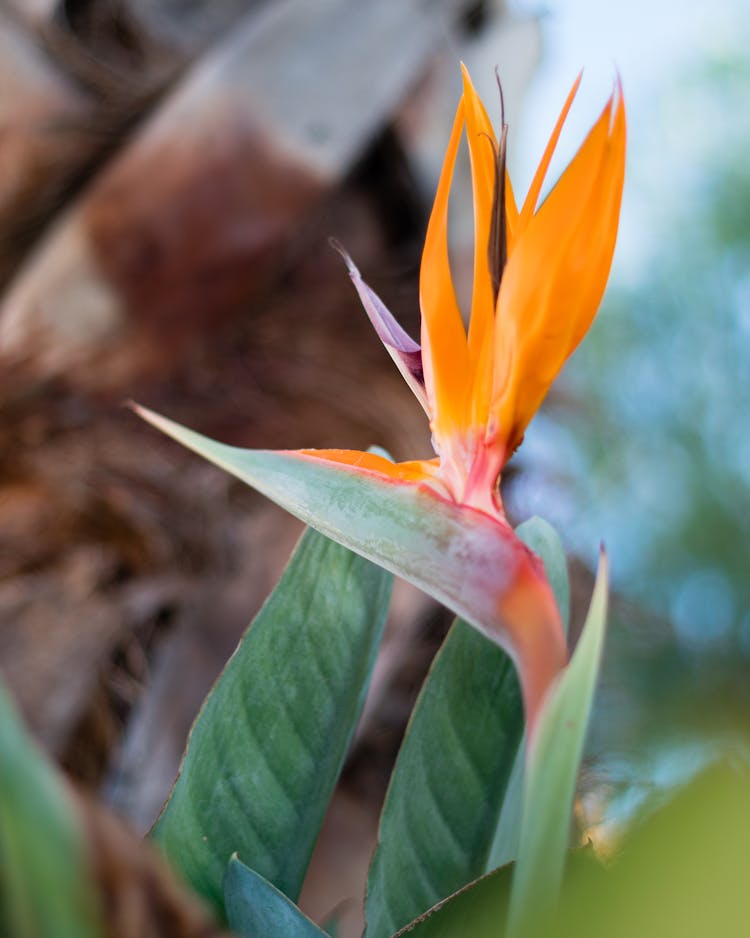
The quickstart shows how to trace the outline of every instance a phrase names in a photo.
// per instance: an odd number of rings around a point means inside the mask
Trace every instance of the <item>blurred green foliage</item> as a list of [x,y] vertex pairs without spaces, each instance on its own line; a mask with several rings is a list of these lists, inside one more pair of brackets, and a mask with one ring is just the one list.
[[747,889],[747,870],[750,863],[750,789],[747,775],[725,764],[707,772],[678,794],[669,805],[631,831],[619,857],[607,874],[589,863],[572,864],[561,905],[555,917],[554,934],[560,936],[627,938],[634,936],[657,936],[661,938],[701,938],[708,935],[736,938],[747,934],[750,927],[750,893]]
[[71,794],[27,734],[4,687],[0,683],[0,935],[16,938],[99,938],[103,932],[97,900],[90,878],[90,870],[81,823]]

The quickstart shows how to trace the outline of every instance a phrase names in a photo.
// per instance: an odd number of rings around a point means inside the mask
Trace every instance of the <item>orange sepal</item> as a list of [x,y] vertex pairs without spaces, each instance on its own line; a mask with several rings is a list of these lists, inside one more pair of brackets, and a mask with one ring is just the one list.
[[538,211],[524,226],[506,268],[498,300],[495,341],[496,353],[492,410],[507,442],[508,454],[512,453],[557,374],[589,327],[599,305],[610,269],[618,223],[624,173],[625,143],[625,117],[619,86],[577,153]]
[[470,381],[470,371],[467,338],[453,284],[448,255],[447,225],[449,193],[464,121],[463,99],[458,107],[427,229],[420,270],[421,343],[426,391],[431,411],[431,426],[437,443],[463,430],[465,424],[467,393]]

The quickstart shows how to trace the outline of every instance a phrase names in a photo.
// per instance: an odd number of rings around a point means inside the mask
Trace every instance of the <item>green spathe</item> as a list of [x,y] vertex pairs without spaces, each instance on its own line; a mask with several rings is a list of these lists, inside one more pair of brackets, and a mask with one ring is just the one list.
[[[537,568],[537,560],[508,525],[476,509],[447,500],[424,485],[400,483],[375,472],[362,471],[353,466],[317,458],[304,452],[248,450],[221,444],[141,407],[136,411],[157,428],[258,490],[312,527],[421,588],[513,655],[528,705],[527,719],[534,720],[545,686],[560,665],[559,623],[554,620],[551,591]],[[510,597],[520,578],[533,578],[540,605],[536,635],[531,634],[532,623],[521,623],[516,609],[514,621],[507,621],[505,599]]]

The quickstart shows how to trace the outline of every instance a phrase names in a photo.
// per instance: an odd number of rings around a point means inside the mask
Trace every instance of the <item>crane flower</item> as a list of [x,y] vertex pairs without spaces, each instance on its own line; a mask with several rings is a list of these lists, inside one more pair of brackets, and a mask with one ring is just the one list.
[[[558,372],[583,337],[595,315],[607,281],[617,233],[625,163],[625,116],[620,81],[569,165],[541,202],[540,196],[558,140],[581,80],[579,76],[569,93],[522,205],[517,204],[505,164],[507,125],[497,135],[464,67],[463,86],[427,230],[420,271],[421,344],[412,339],[362,278],[356,266],[341,248],[352,280],[374,328],[428,416],[436,455],[432,459],[395,463],[379,453],[344,450],[259,451],[238,449],[213,442],[149,411],[139,410],[152,423],[254,486],[319,530],[425,589],[503,647],[518,667],[528,725],[532,731],[547,691],[568,660],[560,616],[540,560],[518,539],[505,517],[499,487],[501,474]],[[455,293],[448,256],[448,201],[459,145],[465,133],[470,158],[474,217],[473,291],[467,329]]]

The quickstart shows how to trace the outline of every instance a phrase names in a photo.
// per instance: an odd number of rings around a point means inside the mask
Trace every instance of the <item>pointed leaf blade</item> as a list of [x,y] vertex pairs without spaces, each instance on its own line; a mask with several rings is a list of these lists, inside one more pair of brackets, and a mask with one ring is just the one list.
[[326,938],[326,933],[305,916],[297,906],[263,877],[240,861],[235,855],[230,859],[224,881],[224,895],[227,920],[230,927],[239,938],[257,938],[261,936],[283,936],[287,938]]
[[296,898],[349,742],[359,716],[386,615],[393,579],[379,568],[313,531],[305,532],[279,584],[247,632],[206,701],[192,729],[183,763],[172,793],[152,833],[185,878],[223,914],[223,878],[229,858],[234,852],[288,896]]
[[[523,770],[523,714],[520,690],[513,663],[502,651],[458,619],[438,653],[415,706],[391,780],[380,822],[378,843],[370,869],[366,903],[367,935],[376,938],[388,935],[479,876],[516,858],[521,813]],[[569,592],[565,557],[559,537],[549,523],[534,517],[520,526],[515,533],[542,558],[547,576],[556,588],[557,600],[566,608]]]
[[459,619],[453,626],[431,668],[414,709],[391,780],[380,822],[378,842],[370,869],[366,902],[367,938],[386,938],[486,871],[506,789],[523,731],[523,709],[518,681],[512,662],[500,649]]
[[608,569],[606,555],[602,553],[593,595],[583,631],[570,664],[559,678],[543,707],[530,748],[525,785],[519,854],[513,881],[510,916],[510,935],[524,935],[531,926],[536,927],[554,907],[562,880],[567,852],[571,810],[602,653],[606,626]]

